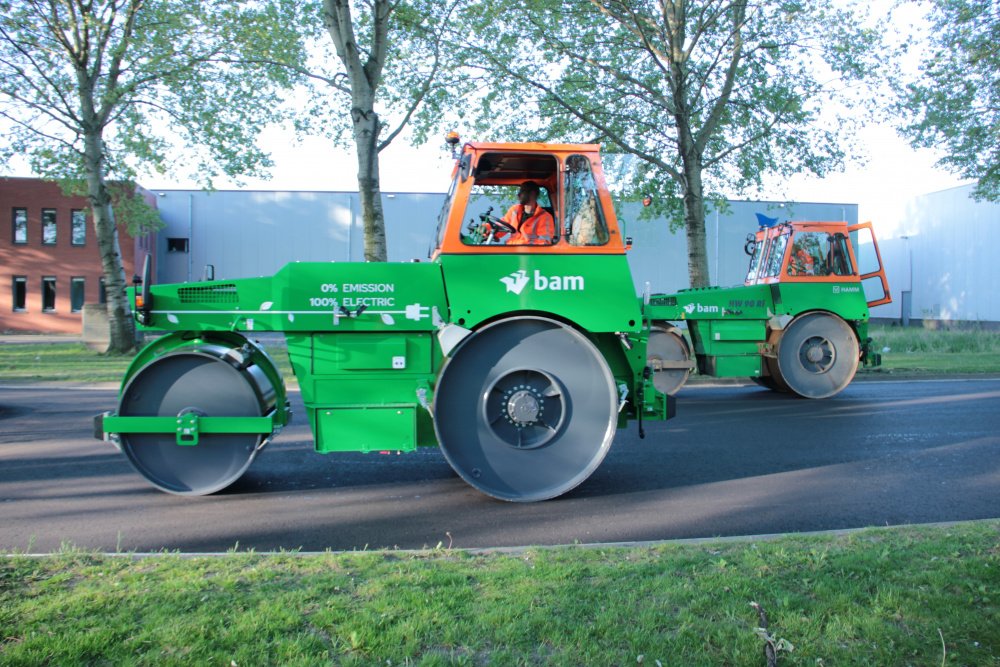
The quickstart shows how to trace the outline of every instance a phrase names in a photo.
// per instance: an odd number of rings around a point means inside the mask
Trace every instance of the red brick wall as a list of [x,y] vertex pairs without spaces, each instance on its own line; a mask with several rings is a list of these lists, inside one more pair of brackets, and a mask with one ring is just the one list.
[[[86,197],[65,197],[57,184],[33,178],[0,178],[0,332],[55,332],[78,333],[82,331],[82,314],[71,312],[71,278],[85,278],[84,303],[99,303],[100,279],[103,274],[92,216],[86,215],[85,245],[71,245],[71,210],[87,210]],[[119,225],[119,242],[127,279],[140,269],[147,253],[155,263],[155,233],[133,238],[128,235],[124,226]],[[57,234],[55,245],[42,245],[42,209],[55,209]],[[16,208],[27,208],[27,244],[14,244],[14,212]],[[27,278],[26,312],[14,312],[14,276],[23,276]],[[54,312],[43,312],[43,277],[54,277],[56,281],[56,299]],[[146,191],[142,191],[147,202],[156,207],[156,196]]]

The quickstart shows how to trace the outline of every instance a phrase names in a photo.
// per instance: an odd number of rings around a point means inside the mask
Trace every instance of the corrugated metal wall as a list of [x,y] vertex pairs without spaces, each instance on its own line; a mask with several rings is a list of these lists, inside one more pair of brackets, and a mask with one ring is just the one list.
[[[157,282],[170,283],[201,279],[205,264],[214,264],[216,280],[270,275],[291,261],[364,261],[363,229],[357,192],[297,192],[160,190],[159,209],[166,228],[160,232],[160,260]],[[710,271],[714,285],[742,285],[749,260],[743,249],[747,233],[757,231],[756,213],[785,220],[844,220],[856,224],[858,216],[857,204],[786,203],[733,201],[725,213],[709,212],[706,221]],[[619,211],[626,236],[633,237],[633,247],[628,256],[638,294],[649,281],[654,292],[672,292],[688,287],[686,241],[683,229],[672,234],[665,219],[638,220],[641,203],[624,205]],[[426,260],[444,197],[443,193],[385,193],[383,198],[389,261]],[[189,239],[189,252],[169,252],[169,238]]]
[[899,320],[928,320],[999,322],[1000,318],[1000,274],[996,253],[1000,245],[1000,204],[974,201],[970,196],[972,184],[916,197],[908,203],[904,222],[879,242],[894,302],[874,309],[871,316]]

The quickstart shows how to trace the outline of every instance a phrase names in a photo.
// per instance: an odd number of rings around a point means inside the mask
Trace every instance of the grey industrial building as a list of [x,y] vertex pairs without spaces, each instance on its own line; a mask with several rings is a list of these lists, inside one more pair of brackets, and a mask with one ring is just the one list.
[[[206,265],[213,265],[216,280],[270,275],[291,261],[364,261],[363,229],[357,192],[313,192],[160,190],[157,205],[165,227],[160,233],[157,283],[201,280]],[[726,212],[710,211],[706,220],[710,271],[713,285],[742,285],[749,262],[744,247],[747,234],[757,230],[756,212],[782,221],[805,220],[858,222],[857,204],[730,201]],[[684,232],[671,233],[666,219],[640,220],[641,204],[626,204],[618,211],[627,236],[634,238],[628,257],[639,294],[648,280],[654,292],[672,292],[689,286]],[[438,193],[385,193],[383,198],[389,261],[426,260],[444,196]],[[470,209],[467,218],[483,211]]]
[[903,222],[895,229],[879,229],[879,245],[894,302],[873,309],[872,316],[881,320],[899,321],[908,324],[923,320],[950,322],[1000,324],[1000,268],[992,252],[1000,246],[1000,204],[974,200],[971,196],[974,185],[970,184],[916,197],[908,202]]

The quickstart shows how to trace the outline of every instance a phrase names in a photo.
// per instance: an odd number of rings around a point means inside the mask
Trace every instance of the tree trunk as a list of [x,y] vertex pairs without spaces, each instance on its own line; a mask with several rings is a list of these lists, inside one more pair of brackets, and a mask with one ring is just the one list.
[[102,265],[105,278],[108,307],[110,342],[105,354],[125,354],[137,348],[136,331],[126,292],[127,283],[118,240],[117,228],[110,203],[111,199],[104,177],[104,157],[102,133],[98,131],[89,133],[85,137],[85,167],[88,199],[91,206]]
[[358,174],[359,193],[361,204],[365,246],[365,260],[369,262],[387,262],[387,254],[384,217],[381,194],[377,143],[380,127],[379,117],[370,106],[366,111],[356,107],[352,111],[354,134],[359,169]]
[[706,210],[703,195],[701,156],[691,142],[682,155],[684,182],[682,187],[685,227],[687,243],[689,282],[691,288],[707,287],[711,285],[707,256],[705,221]]

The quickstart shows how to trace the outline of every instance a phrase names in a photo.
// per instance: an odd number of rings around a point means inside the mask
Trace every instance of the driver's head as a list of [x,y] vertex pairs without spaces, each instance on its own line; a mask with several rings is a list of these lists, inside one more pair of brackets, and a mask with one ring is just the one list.
[[529,180],[521,184],[518,193],[518,203],[523,206],[536,204],[540,193],[540,187],[535,181]]

